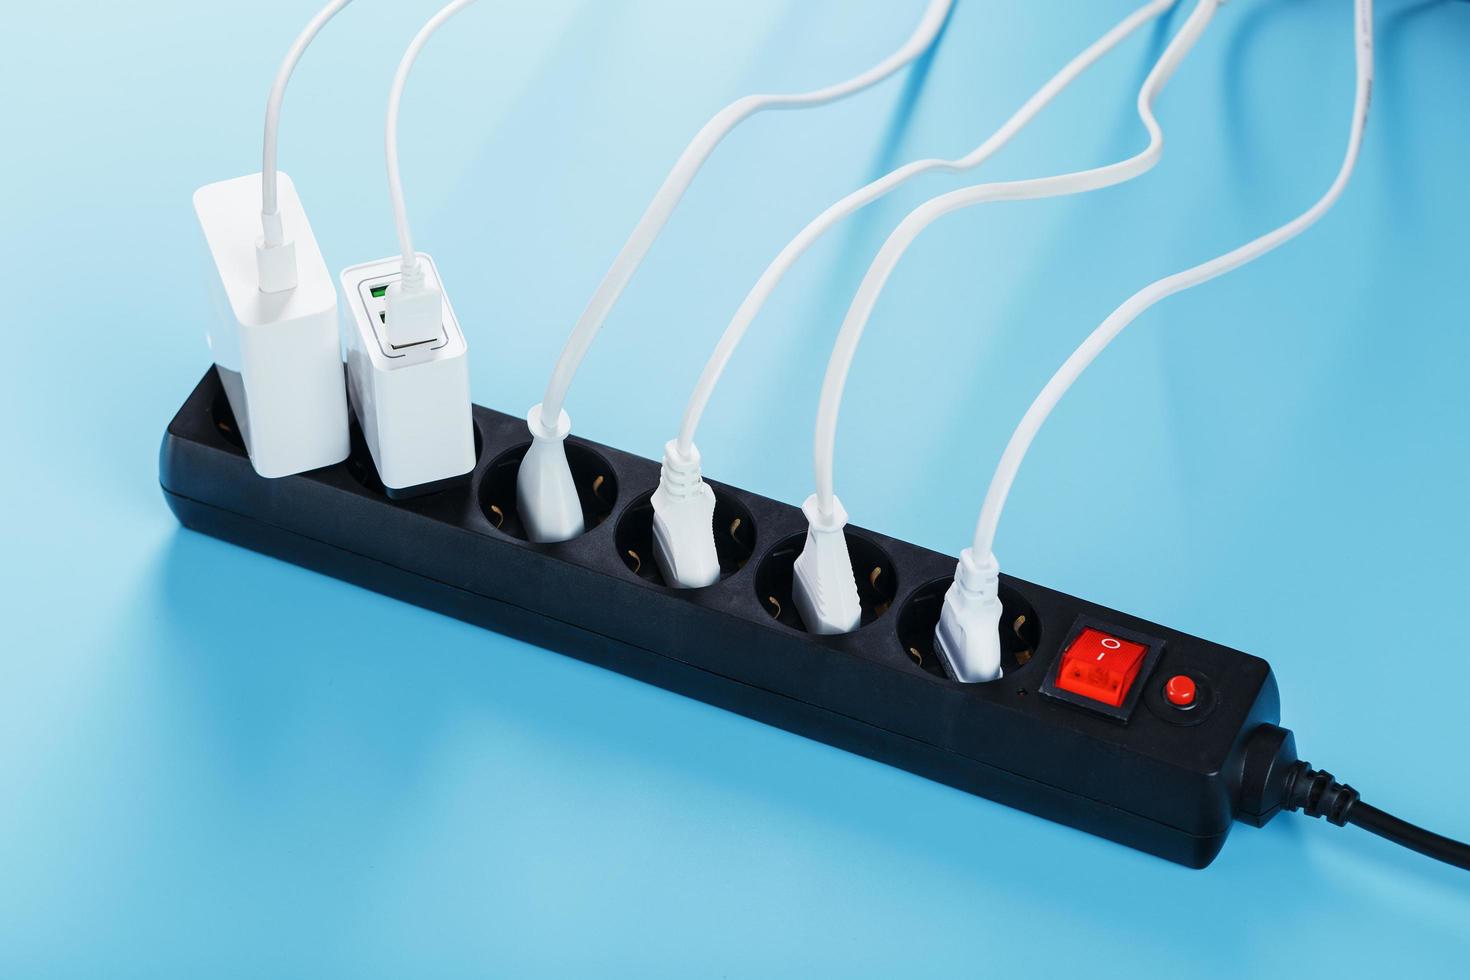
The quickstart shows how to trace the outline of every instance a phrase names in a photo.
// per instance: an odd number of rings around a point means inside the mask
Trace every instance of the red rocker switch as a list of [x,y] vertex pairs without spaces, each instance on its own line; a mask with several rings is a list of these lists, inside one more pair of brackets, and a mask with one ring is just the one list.
[[1095,628],[1085,628],[1062,655],[1062,662],[1055,681],[1056,688],[1115,707],[1123,705],[1144,661],[1148,649],[1145,645],[1116,637]]

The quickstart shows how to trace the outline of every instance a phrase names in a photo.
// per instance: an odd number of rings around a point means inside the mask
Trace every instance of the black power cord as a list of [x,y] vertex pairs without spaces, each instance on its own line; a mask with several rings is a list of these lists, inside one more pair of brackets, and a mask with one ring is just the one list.
[[1289,810],[1299,810],[1308,816],[1321,817],[1338,826],[1352,824],[1395,843],[1435,859],[1470,871],[1470,845],[1426,830],[1361,801],[1358,792],[1351,787],[1337,782],[1331,773],[1314,769],[1300,760],[1290,767],[1283,807]]
[[1241,772],[1240,818],[1261,827],[1281,810],[1299,811],[1309,816],[1323,818],[1337,826],[1355,825],[1390,841],[1456,867],[1470,871],[1470,845],[1433,833],[1361,801],[1359,793],[1350,786],[1339,782],[1331,773],[1315,769],[1297,758],[1292,732],[1273,725],[1263,725],[1253,734],[1246,745]]

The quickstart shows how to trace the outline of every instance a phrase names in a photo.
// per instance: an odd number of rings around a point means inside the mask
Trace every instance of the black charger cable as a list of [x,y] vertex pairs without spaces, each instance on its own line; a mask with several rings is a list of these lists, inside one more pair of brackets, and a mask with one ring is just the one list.
[[1264,725],[1251,736],[1244,753],[1241,774],[1241,819],[1261,827],[1280,810],[1299,811],[1311,817],[1323,818],[1337,826],[1354,825],[1392,842],[1458,868],[1470,870],[1470,845],[1424,829],[1364,802],[1351,786],[1338,782],[1330,772],[1318,770],[1297,758],[1293,733],[1273,725]]

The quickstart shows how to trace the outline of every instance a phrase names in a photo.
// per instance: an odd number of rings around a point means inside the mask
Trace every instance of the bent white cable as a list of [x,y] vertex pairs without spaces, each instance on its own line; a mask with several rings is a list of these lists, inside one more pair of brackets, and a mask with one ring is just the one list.
[[846,81],[804,94],[748,95],[726,106],[710,119],[681,154],[598,287],[575,326],[556,365],[542,402],[546,415],[558,415],[575,374],[602,325],[707,159],[727,135],[746,119],[762,111],[813,108],[846,98],[880,83],[918,58],[934,44],[954,0],[930,0],[917,28],[905,44],[874,67]]
[[1214,17],[1221,0],[1200,0],[1146,79],[1137,97],[1137,112],[1150,136],[1146,148],[1128,159],[1097,168],[1053,177],[976,185],[933,198],[910,213],[884,243],[857,290],[829,358],[818,408],[813,456],[817,490],[803,507],[816,518],[811,519],[806,548],[796,561],[796,592],[808,594],[799,604],[813,607],[820,621],[805,623],[814,632],[841,633],[856,628],[856,586],[849,567],[843,575],[841,562],[806,560],[820,546],[846,548],[838,516],[843,512],[832,485],[836,427],[844,387],[859,342],[884,287],[907,249],[930,224],[952,211],[992,201],[1023,200],[1076,194],[1124,182],[1152,169],[1163,152],[1163,135],[1153,111],[1153,102]]
[[332,0],[317,13],[298,36],[278,69],[268,100],[264,128],[263,149],[261,218],[262,238],[257,247],[257,263],[260,289],[265,292],[281,292],[294,288],[298,282],[294,244],[285,240],[284,228],[278,201],[278,137],[280,116],[288,83],[304,53],[325,25],[352,0]]
[[1348,146],[1336,177],[1324,195],[1312,207],[1288,223],[1224,255],[1155,282],[1134,294],[1099,326],[1063,364],[1028,409],[1008,443],[988,489],[971,547],[962,553],[954,582],[947,591],[935,635],[936,649],[960,681],[989,681],[1001,675],[998,623],[1002,612],[998,594],[999,565],[992,551],[999,518],[1022,461],[1039,430],[1068,389],[1113,339],[1146,310],[1170,295],[1201,284],[1237,268],[1286,243],[1313,225],[1332,207],[1345,190],[1357,162],[1371,102],[1373,70],[1372,0],[1357,0],[1354,12],[1357,80]]
[[448,20],[476,0],[453,0],[431,17],[412,40],[399,63],[390,89],[385,128],[385,146],[388,182],[401,254],[401,279],[389,286],[386,298],[386,325],[391,345],[404,347],[430,340],[437,336],[441,325],[442,297],[439,289],[427,283],[412,240],[399,161],[398,132],[401,103],[409,75],[419,55],[429,40]]
[[687,404],[678,437],[678,450],[687,455],[692,449],[700,420],[724,371],[748,329],[791,268],[824,235],[844,219],[912,179],[930,172],[959,173],[977,168],[1006,145],[1079,76],[1128,37],[1177,4],[1179,0],[1151,0],[1125,18],[1077,56],[1043,86],[993,134],[969,154],[956,159],[925,159],[908,163],[839,200],[801,230],[774,259],[744,299],[712,353]]
[[1333,183],[1314,205],[1293,220],[1229,252],[1194,267],[1159,280],[1138,291],[1112,313],[1066,360],[1028,409],[1010,439],[988,489],[971,547],[978,555],[992,552],[998,521],[1012,485],[1031,443],[1062,397],[1100,353],[1132,322],[1160,301],[1176,293],[1203,284],[1259,258],[1303,233],[1331,209],[1346,189],[1357,164],[1370,107],[1373,82],[1373,0],[1355,0],[1355,43],[1357,58],[1357,81],[1350,133],[1345,154]]
[[556,363],[542,401],[528,412],[528,427],[534,440],[519,470],[517,486],[519,511],[530,539],[539,542],[565,541],[582,533],[584,524],[562,443],[571,426],[563,406],[573,378],[606,319],[705,162],[726,136],[742,122],[758,112],[816,107],[851,96],[886,79],[918,58],[933,45],[952,7],[953,0],[930,0],[914,33],[898,50],[870,69],[846,81],[809,93],[776,95],[750,95],[731,103],[710,119],[681,154],[597,288],[574,327]]
[[901,258],[920,234],[938,219],[958,210],[992,202],[1027,200],[1084,193],[1130,180],[1151,169],[1163,154],[1164,138],[1152,104],[1207,27],[1220,5],[1220,0],[1201,0],[1145,80],[1137,98],[1137,111],[1150,137],[1144,150],[1125,160],[1092,169],[1050,177],[975,185],[933,198],[909,213],[885,242],[862,280],[839,332],[828,363],[818,409],[814,450],[814,467],[818,502],[823,514],[831,514],[834,499],[833,462],[838,414],[848,373],[865,328],[883,290]]
[[846,217],[913,178],[929,172],[961,172],[978,167],[1008,143],[1079,76],[1131,34],[1177,4],[1178,0],[1149,0],[1068,63],[1023,104],[1019,110],[969,154],[956,159],[926,159],[909,163],[841,199],[823,212],[786,245],[748,293],[713,350],[685,408],[678,439],[665,445],[659,486],[652,499],[654,514],[654,553],[667,585],[695,589],[715,583],[720,574],[712,520],[715,503],[713,492],[702,479],[699,453],[694,443],[698,425],[723,372],[754,320],[789,270],[828,231]]

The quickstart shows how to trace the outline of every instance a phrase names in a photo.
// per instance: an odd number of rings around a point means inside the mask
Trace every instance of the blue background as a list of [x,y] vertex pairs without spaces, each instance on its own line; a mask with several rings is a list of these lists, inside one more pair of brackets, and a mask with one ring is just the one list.
[[[1196,873],[573,661],[179,529],[157,490],[156,449],[165,424],[207,365],[193,188],[258,169],[260,111],[275,64],[314,3],[48,2],[8,9],[0,245],[5,277],[0,554],[0,976],[906,975],[921,973],[1258,976],[1327,968],[1341,976],[1462,972],[1470,939],[1466,876],[1352,831],[1287,817],[1260,831],[1240,827],[1212,869]],[[1470,591],[1468,195],[1470,3],[1381,0],[1377,100],[1361,168],[1337,211],[1298,243],[1143,317],[1076,388],[1037,443],[1002,526],[999,553],[1009,571],[1270,658],[1304,753],[1397,812],[1467,838],[1466,608]],[[1238,0],[1227,5],[1159,105],[1169,144],[1161,167],[1136,183],[1078,199],[975,209],[943,220],[907,256],[879,308],[851,379],[839,445],[838,487],[855,521],[953,554],[964,545],[1001,445],[1029,399],[1072,346],[1135,288],[1278,225],[1317,198],[1339,163],[1353,90],[1348,0]],[[535,401],[573,319],[684,143],[714,110],[743,92],[805,90],[865,69],[910,33],[922,0],[565,0],[473,7],[426,51],[405,103],[404,162],[419,244],[436,255],[471,341],[475,399],[517,414]],[[968,151],[1073,54],[1135,6],[1128,0],[961,0],[935,57],[858,99],[814,112],[760,116],[735,133],[701,176],[587,361],[568,407],[581,435],[656,456],[715,336],[774,251],[829,201],[906,159]],[[862,269],[909,207],[962,181],[931,177],[851,219],[804,261],[754,328],[711,408],[700,441],[711,476],[794,502],[810,492],[810,426],[826,350]],[[282,151],[333,268],[393,253],[379,129],[391,65],[434,3],[361,2],[338,19],[301,66],[287,102]],[[1143,145],[1133,96],[1164,35],[1147,30],[1090,73],[984,172],[993,178],[1043,174],[1109,162]]]

